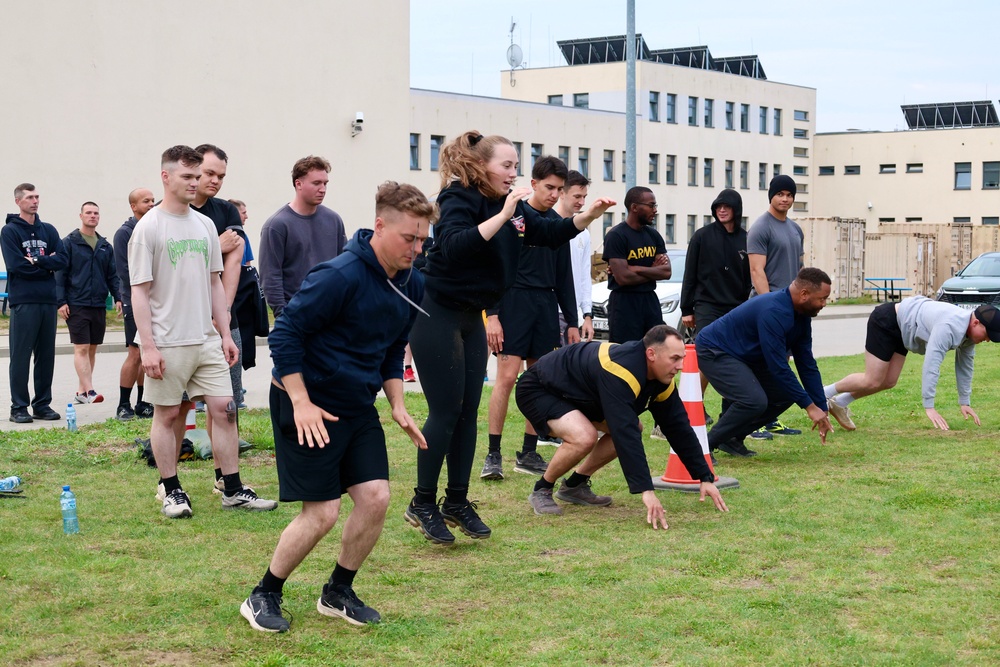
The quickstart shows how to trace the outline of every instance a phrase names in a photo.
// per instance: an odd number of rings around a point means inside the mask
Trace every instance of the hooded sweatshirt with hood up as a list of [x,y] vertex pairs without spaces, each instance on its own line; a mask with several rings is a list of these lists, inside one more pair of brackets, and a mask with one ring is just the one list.
[[[694,232],[688,246],[680,303],[682,316],[694,315],[696,303],[706,303],[729,310],[748,300],[751,287],[750,270],[747,252],[747,231],[741,227],[742,211],[742,198],[736,190],[724,189],[712,204],[713,223]],[[724,203],[733,209],[734,229],[730,234],[718,219],[717,207]]]
[[[3,228],[0,232],[0,245],[8,276],[7,283],[8,301],[11,306],[32,303],[57,305],[55,273],[66,268],[68,263],[59,234],[53,226],[40,220],[36,215],[34,224],[30,224],[17,214],[8,214]],[[25,258],[31,256],[37,260],[33,263]]]
[[356,233],[341,255],[315,266],[306,276],[300,288],[283,310],[267,339],[274,364],[273,377],[279,382],[286,375],[302,373],[311,402],[335,415],[356,416],[370,410],[383,381],[402,378],[404,352],[410,329],[419,311],[410,303],[419,304],[424,296],[424,276],[412,269],[400,271],[390,280],[371,247],[372,230],[361,229]]

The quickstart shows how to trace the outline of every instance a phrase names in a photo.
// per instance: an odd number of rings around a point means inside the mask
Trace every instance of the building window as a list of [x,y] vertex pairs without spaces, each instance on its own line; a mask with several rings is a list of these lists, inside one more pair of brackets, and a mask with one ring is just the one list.
[[676,184],[676,178],[675,174],[676,164],[676,155],[665,155],[665,184],[672,185]]
[[808,192],[808,184],[796,184],[797,194],[807,194]]
[[[430,140],[430,169],[433,171],[437,171],[439,167],[440,150],[445,141],[445,136],[431,135]],[[515,146],[518,150],[518,158],[520,161],[520,144],[515,144]],[[518,169],[518,175],[520,175],[520,166]]]
[[808,158],[808,147],[793,147],[793,157],[802,158]]
[[621,182],[625,182],[626,178],[627,166],[627,156],[626,151],[623,150],[622,153],[621,181]]
[[604,150],[603,157],[603,177],[604,181],[614,181],[614,176],[613,172],[614,164],[614,150]]
[[531,166],[533,170],[536,161],[543,155],[544,149],[543,144],[531,143]]
[[725,107],[725,112],[726,130],[735,130],[734,121],[735,123],[734,114],[734,103],[727,101]]
[[655,184],[659,183],[659,154],[649,154],[649,184]]
[[794,120],[799,121],[808,122],[808,111],[802,110],[794,110]]
[[795,201],[793,204],[793,211],[798,212],[808,212],[808,206],[807,202]]
[[782,109],[776,108],[773,111],[773,133],[775,136],[779,136],[783,133],[781,131],[782,113]]
[[558,156],[561,161],[569,167],[570,155],[570,148],[567,146],[559,146],[558,151]]
[[768,107],[761,106],[759,110],[759,134],[768,134],[767,122],[768,118]]
[[659,99],[660,93],[655,91],[650,91],[649,96],[649,119],[653,122],[659,122]]
[[962,224],[971,224],[971,217],[953,217],[953,223]]
[[922,217],[905,217],[905,222],[909,223],[918,222],[922,222]]
[[793,176],[808,176],[808,166],[794,165],[793,168]]
[[750,106],[747,104],[741,104],[740,128],[742,132],[749,132],[749,122]]
[[[522,161],[522,150],[523,146],[522,142],[512,142],[516,152],[517,158],[517,165],[516,172],[517,176],[523,176]],[[434,160],[433,143],[433,136],[432,139],[432,164]],[[431,168],[435,168],[433,164]]]
[[707,128],[714,128],[714,99],[704,99],[704,126]]
[[614,224],[614,214],[610,212],[604,212],[602,223],[604,235],[611,229]]
[[666,122],[671,123],[676,123],[676,94],[667,93],[666,99]]
[[549,95],[547,99],[549,105],[563,106],[563,95]]
[[878,220],[880,224],[887,223],[895,223],[895,218],[893,217],[888,217],[884,218],[879,218]]
[[725,160],[725,188],[733,188],[733,180],[734,160]]
[[861,171],[860,165],[846,165],[844,168],[844,175],[860,175]]
[[759,190],[768,190],[767,175],[767,163],[759,163]]
[[697,157],[688,157],[688,186],[697,186]]
[[696,229],[697,221],[697,215],[687,215],[687,236],[688,242],[692,237]]
[[1000,225],[1000,217],[993,216],[989,217],[982,217],[982,225],[990,225],[995,226]]
[[703,217],[703,222],[702,226],[705,227],[709,226],[714,220],[713,216],[711,215],[706,215],[704,216]]
[[835,175],[835,166],[820,166],[817,173],[821,176],[826,175]]
[[971,189],[971,163],[967,162],[961,162],[959,163],[955,163],[955,173],[954,190],[967,190]]
[[983,189],[1000,189],[1000,162],[983,162]]
[[697,111],[698,99],[697,97],[689,96],[688,113],[688,126],[697,126]]
[[664,214],[664,239],[666,243],[674,244],[675,228],[675,214]]
[[896,173],[896,164],[880,164],[879,169],[879,174],[892,174]]
[[749,163],[746,161],[741,161],[740,166],[740,189],[748,189],[748,173]]
[[420,135],[412,133],[410,135],[410,170],[420,170],[419,157],[419,143]]
[[772,170],[772,177],[776,177],[781,174],[781,165],[779,164],[774,164]]
[[908,163],[906,166],[906,173],[923,173],[923,163]]
[[714,180],[713,176],[714,160],[710,158],[704,158],[704,187],[713,187]]
[[793,134],[794,138],[799,139],[808,139],[808,130],[801,128],[793,128]]
[[582,148],[578,148],[578,170],[584,177],[589,178],[589,148]]
[[589,93],[575,93],[573,96],[574,107],[581,108],[589,108]]

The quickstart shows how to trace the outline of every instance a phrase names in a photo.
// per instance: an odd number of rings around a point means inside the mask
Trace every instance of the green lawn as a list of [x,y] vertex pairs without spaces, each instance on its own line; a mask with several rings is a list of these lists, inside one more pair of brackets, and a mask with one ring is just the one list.
[[[172,521],[162,517],[154,497],[156,477],[129,445],[149,422],[88,426],[75,436],[56,430],[0,434],[0,475],[21,474],[27,488],[22,498],[0,498],[0,596],[0,655],[6,665],[564,665],[995,665],[1000,663],[1000,636],[997,433],[1000,420],[1000,355],[981,345],[973,399],[984,424],[978,428],[958,416],[951,361],[942,370],[938,405],[954,430],[933,431],[919,403],[920,357],[912,357],[896,390],[854,403],[857,433],[836,432],[824,448],[813,433],[757,445],[760,456],[742,461],[720,454],[719,473],[737,477],[742,488],[724,493],[731,512],[723,515],[691,495],[660,492],[671,528],[665,532],[648,529],[639,497],[629,495],[616,463],[594,478],[596,492],[614,495],[615,505],[605,509],[568,508],[562,517],[536,517],[525,502],[535,478],[511,472],[502,483],[473,482],[471,491],[494,535],[481,543],[459,536],[455,547],[432,546],[401,519],[416,478],[412,444],[387,422],[393,495],[386,531],[354,584],[360,596],[383,614],[381,626],[362,629],[318,615],[314,604],[338,552],[339,527],[315,550],[285,586],[285,607],[292,617],[292,632],[273,636],[253,631],[237,612],[240,603],[263,573],[278,536],[297,509],[293,504],[256,516],[222,511],[211,486],[210,462],[184,463],[180,474],[196,511],[193,520]],[[260,446],[243,458],[243,477],[267,498],[278,494],[268,418],[261,410],[244,417],[244,435]],[[58,507],[59,485],[70,483],[78,497],[81,535],[63,536]],[[860,357],[821,360],[828,382],[861,367]],[[512,408],[504,451],[508,471],[524,420]],[[668,453],[665,442],[653,440],[646,447],[654,474],[662,474]],[[407,399],[418,421],[427,415],[421,395]],[[787,424],[807,428],[803,411],[789,411]],[[485,400],[479,442],[485,451]],[[718,412],[718,397],[710,392],[709,409]]]

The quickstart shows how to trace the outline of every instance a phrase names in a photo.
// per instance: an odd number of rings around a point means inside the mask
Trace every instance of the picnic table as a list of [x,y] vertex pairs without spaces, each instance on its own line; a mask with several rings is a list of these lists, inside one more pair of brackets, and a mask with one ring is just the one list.
[[912,288],[903,286],[906,280],[905,278],[897,277],[866,277],[863,281],[869,285],[863,287],[863,289],[874,293],[878,301],[882,301],[884,296],[886,301],[897,301],[901,300],[904,292],[911,292]]

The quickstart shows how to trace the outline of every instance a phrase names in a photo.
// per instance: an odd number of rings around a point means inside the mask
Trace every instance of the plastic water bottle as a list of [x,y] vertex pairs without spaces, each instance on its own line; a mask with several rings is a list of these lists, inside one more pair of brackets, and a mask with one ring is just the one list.
[[11,491],[17,489],[20,485],[22,481],[20,477],[16,476],[11,476],[0,480],[0,492]]
[[72,403],[69,403],[67,407],[66,416],[67,427],[68,431],[73,432],[77,432],[77,417],[75,409]]
[[65,485],[60,496],[60,502],[63,520],[63,528],[65,534],[75,534],[79,533],[79,524],[77,514],[77,508],[76,497],[70,490],[70,485]]

